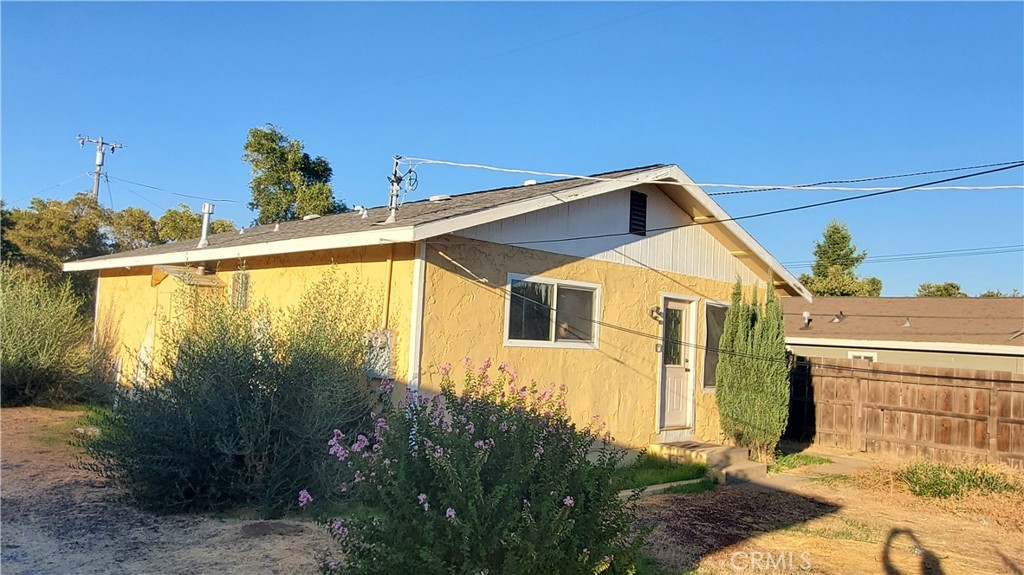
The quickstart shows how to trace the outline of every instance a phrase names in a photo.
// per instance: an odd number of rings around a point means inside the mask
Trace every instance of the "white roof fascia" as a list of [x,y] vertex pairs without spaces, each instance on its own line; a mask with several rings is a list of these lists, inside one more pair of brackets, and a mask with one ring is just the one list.
[[789,345],[801,345],[821,347],[848,347],[862,349],[884,349],[918,351],[972,353],[999,355],[1024,356],[1024,347],[1008,345],[978,344],[947,342],[914,342],[910,341],[870,340],[794,337],[787,337],[785,342]]
[[462,230],[577,200],[595,196],[633,186],[642,184],[657,183],[657,179],[665,177],[670,171],[667,165],[636,173],[611,181],[598,181],[555,192],[486,209],[473,213],[416,226],[413,238],[418,241]]
[[671,178],[676,180],[704,207],[710,212],[717,222],[709,222],[709,224],[718,223],[724,226],[737,237],[737,239],[767,264],[780,280],[784,281],[795,289],[806,301],[811,302],[813,297],[810,291],[800,283],[798,279],[782,265],[741,226],[736,222],[729,219],[730,217],[708,194],[677,166],[671,166]]
[[[183,264],[216,260],[222,260],[340,248],[357,247],[389,243],[399,243],[412,242],[412,225],[399,228],[393,228],[273,241],[238,246],[197,248],[157,254],[119,257],[100,260],[68,262],[63,265],[64,271],[83,271],[166,264]],[[198,240],[187,240],[191,243]]]

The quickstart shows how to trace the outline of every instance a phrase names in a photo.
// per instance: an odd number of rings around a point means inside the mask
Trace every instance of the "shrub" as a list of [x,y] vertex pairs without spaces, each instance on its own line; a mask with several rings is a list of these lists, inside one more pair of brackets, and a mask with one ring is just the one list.
[[[441,394],[428,400],[410,392],[396,408],[388,404],[370,432],[353,438],[337,430],[329,443],[331,454],[340,460],[343,478],[340,489],[350,492],[360,511],[345,519],[325,520],[344,554],[341,564],[324,559],[323,573],[413,573],[491,574],[550,573],[558,574],[633,573],[643,535],[636,527],[629,502],[619,499],[611,474],[625,453],[592,428],[577,428],[566,415],[563,390],[539,390],[535,384],[522,385],[503,363],[492,380],[489,361],[475,371],[468,363],[463,394],[457,394],[447,366],[442,369]],[[310,502],[310,493],[300,493],[300,505]]]
[[724,433],[738,444],[749,448],[756,459],[765,462],[773,462],[776,448],[788,421],[790,395],[789,368],[785,345],[783,316],[780,303],[769,288],[765,303],[760,305],[756,289],[749,303],[743,300],[741,283],[738,279],[733,290],[731,306],[727,312],[719,349],[719,362],[716,372],[716,399],[719,409],[720,423]]
[[2,332],[0,364],[0,382],[3,406],[43,403],[73,402],[83,399],[89,388],[80,384],[88,376],[92,361],[89,345],[90,332],[88,322],[80,314],[82,300],[74,294],[70,283],[55,284],[41,273],[5,263],[0,270],[0,292],[2,299],[0,310],[0,328]]
[[323,438],[332,428],[351,429],[366,421],[371,406],[362,371],[363,339],[368,323],[360,293],[332,274],[310,287],[298,306],[273,316],[264,306],[251,311],[237,309],[222,297],[201,297],[190,291],[184,315],[162,338],[160,358],[142,379],[121,389],[114,410],[96,411],[91,418],[102,433],[82,442],[90,459],[81,465],[126,487],[142,506],[161,511],[221,509],[246,504],[256,504],[265,516],[275,516],[287,508],[296,490],[308,485],[323,488],[333,480],[331,467],[324,460]]
[[897,476],[906,483],[913,494],[920,497],[941,498],[959,497],[971,492],[977,492],[982,494],[1015,491],[1023,489],[1004,473],[987,466],[966,466],[937,463],[926,461],[917,461],[904,466],[897,472]]

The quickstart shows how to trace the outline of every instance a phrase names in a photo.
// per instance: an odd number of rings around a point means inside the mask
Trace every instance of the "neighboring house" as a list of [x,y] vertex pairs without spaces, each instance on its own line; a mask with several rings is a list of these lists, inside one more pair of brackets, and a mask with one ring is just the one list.
[[395,223],[386,223],[387,207],[244,229],[243,233],[212,235],[206,248],[193,240],[67,263],[66,271],[99,270],[96,317],[99,328],[122,348],[126,374],[135,357],[152,355],[155,338],[171,314],[177,285],[203,283],[203,289],[225,290],[241,305],[264,300],[276,308],[295,303],[306,286],[332,268],[358,276],[381,302],[381,324],[391,344],[384,368],[398,383],[430,392],[438,390],[438,367],[446,362],[457,365],[465,358],[509,363],[526,380],[567,385],[569,413],[582,424],[599,415],[619,443],[631,448],[686,438],[715,441],[720,435],[713,391],[716,354],[704,354],[704,346],[715,348],[732,286],[738,277],[746,287],[772,285],[778,295],[811,297],[805,288],[675,165],[657,165],[587,177],[435,198],[401,205]]
[[[788,347],[798,356],[869,360],[883,363],[1024,373],[1024,298],[856,297],[815,297],[813,303],[791,299],[782,301],[786,320],[786,339]],[[805,325],[804,312],[810,313],[811,325]]]

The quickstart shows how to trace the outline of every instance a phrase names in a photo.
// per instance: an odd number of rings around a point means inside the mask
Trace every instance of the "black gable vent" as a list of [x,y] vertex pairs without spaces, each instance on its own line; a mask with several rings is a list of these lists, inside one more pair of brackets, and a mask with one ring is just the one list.
[[630,198],[629,225],[629,233],[641,236],[646,236],[647,222],[647,195],[636,191],[630,191]]

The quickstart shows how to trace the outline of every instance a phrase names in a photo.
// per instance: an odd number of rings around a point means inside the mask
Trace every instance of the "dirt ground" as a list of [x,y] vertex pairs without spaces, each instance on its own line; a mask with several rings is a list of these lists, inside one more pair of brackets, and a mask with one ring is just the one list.
[[968,497],[960,500],[926,500],[909,495],[904,486],[889,482],[890,474],[877,467],[864,470],[843,481],[804,481],[786,491],[759,491],[749,487],[727,486],[696,495],[660,495],[639,501],[642,520],[654,529],[645,546],[659,567],[672,574],[725,575],[779,573],[918,575],[997,574],[1022,575],[1024,571],[1024,495],[1019,493]]
[[29,407],[0,410],[0,570],[4,574],[150,574],[154,575],[224,573],[237,575],[316,573],[316,553],[330,546],[330,538],[316,523],[296,521],[259,521],[191,515],[160,516],[140,511],[128,505],[118,491],[88,472],[72,469],[75,449],[67,444],[83,412],[60,411]]
[[[856,482],[804,482],[788,492],[764,492],[745,487],[720,487],[702,494],[653,496],[639,501],[641,521],[654,529],[645,547],[659,568],[670,574],[737,575],[780,573],[919,575],[994,574],[1024,575],[1024,497],[1003,495],[952,502],[924,501],[867,476]],[[131,507],[119,491],[87,472],[71,469],[76,449],[68,445],[82,412],[19,408],[0,410],[0,544],[2,573],[45,574],[272,574],[315,573],[316,554],[331,545],[329,537],[315,523],[295,520],[267,522],[233,518],[186,515],[158,516]]]

